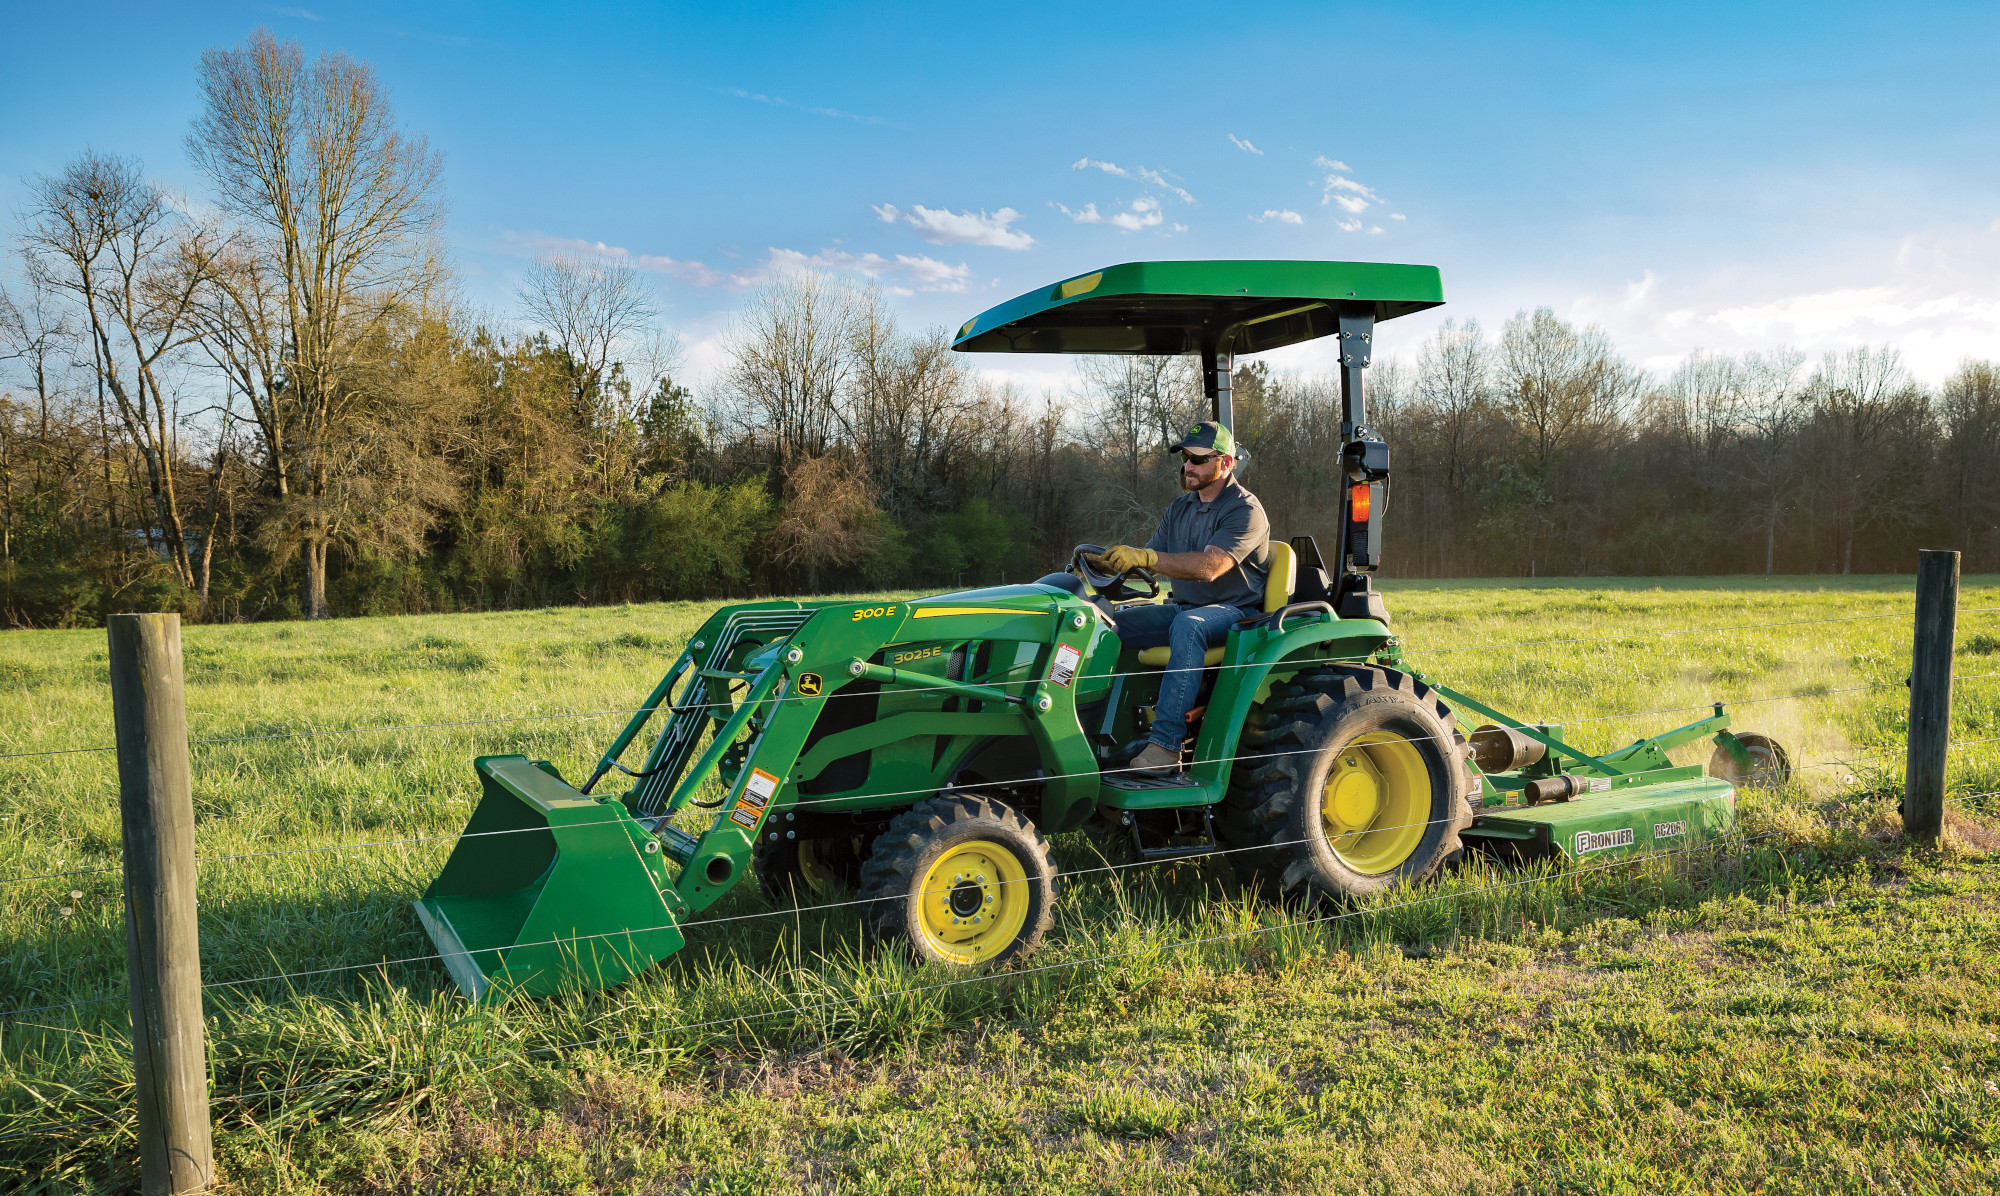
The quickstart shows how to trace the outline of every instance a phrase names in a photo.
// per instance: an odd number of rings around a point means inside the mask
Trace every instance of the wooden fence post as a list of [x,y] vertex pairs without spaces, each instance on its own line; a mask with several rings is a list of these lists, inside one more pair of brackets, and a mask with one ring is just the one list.
[[1942,832],[1947,749],[1949,738],[1959,560],[1957,551],[1920,550],[1917,573],[1914,636],[1903,817],[1906,836],[1935,846]]
[[212,1178],[211,1128],[196,914],[196,861],[179,621],[176,614],[133,614],[108,617],[109,664],[119,775],[134,1067],[143,1192],[148,1196],[193,1192],[207,1186]]

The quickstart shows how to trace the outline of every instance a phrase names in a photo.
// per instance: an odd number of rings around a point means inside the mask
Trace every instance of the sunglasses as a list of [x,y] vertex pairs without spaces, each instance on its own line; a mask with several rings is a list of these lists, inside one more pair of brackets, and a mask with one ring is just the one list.
[[1216,453],[1198,454],[1182,451],[1180,455],[1186,464],[1200,466],[1206,465],[1216,460],[1221,455]]

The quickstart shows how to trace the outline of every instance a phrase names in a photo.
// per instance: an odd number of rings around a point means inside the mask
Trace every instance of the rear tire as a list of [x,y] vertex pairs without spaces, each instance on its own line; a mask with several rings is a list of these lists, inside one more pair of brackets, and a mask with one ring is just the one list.
[[946,794],[926,800],[897,816],[875,843],[863,872],[861,891],[863,924],[878,940],[903,942],[918,960],[964,965],[1011,962],[1031,955],[1053,924],[1056,871],[1047,841],[1026,817],[1001,801],[969,795]]
[[1270,697],[1253,712],[1217,824],[1240,880],[1265,896],[1320,906],[1377,894],[1398,884],[1422,882],[1464,853],[1458,833],[1471,823],[1476,785],[1469,770],[1467,745],[1450,711],[1430,688],[1400,670],[1332,664],[1273,686]]
[[813,900],[824,901],[836,900],[853,892],[860,884],[865,840],[859,835],[828,838],[760,839],[753,850],[753,863],[763,894],[776,905],[794,905]]

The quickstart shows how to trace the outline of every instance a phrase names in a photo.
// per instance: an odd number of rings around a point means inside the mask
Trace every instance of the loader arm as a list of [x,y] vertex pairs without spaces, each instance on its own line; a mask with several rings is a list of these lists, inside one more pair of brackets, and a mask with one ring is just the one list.
[[[1090,816],[1098,792],[1096,761],[1076,715],[1079,696],[1101,692],[1117,654],[1116,638],[1090,604],[1042,586],[1015,586],[911,602],[824,605],[765,603],[725,608],[705,623],[597,762],[583,790],[568,785],[552,765],[515,756],[481,757],[482,802],[444,869],[416,906],[458,986],[475,1000],[614,985],[681,948],[683,919],[713,904],[748,872],[758,837],[788,834],[800,814],[904,807],[940,791],[967,761],[995,741],[1019,742],[1034,764],[1024,782],[1036,792],[1042,825],[1067,830]],[[831,703],[867,702],[869,717],[831,730],[821,725]],[[619,762],[650,723],[665,716],[640,768]],[[616,769],[634,780],[624,794],[592,796],[587,791]],[[698,836],[672,824],[676,816],[712,807],[714,818]]]

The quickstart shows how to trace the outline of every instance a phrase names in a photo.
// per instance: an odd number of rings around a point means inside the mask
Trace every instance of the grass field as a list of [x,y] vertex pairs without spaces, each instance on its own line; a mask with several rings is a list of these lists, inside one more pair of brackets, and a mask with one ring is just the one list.
[[[1970,742],[1951,757],[1959,826],[1941,853],[1905,851],[1895,837],[1911,603],[1909,578],[1390,583],[1390,605],[1412,660],[1448,683],[1517,713],[1566,724],[1581,747],[1602,749],[1699,717],[1708,701],[1743,702],[1736,728],[1774,733],[1803,767],[1795,785],[1743,801],[1744,847],[1562,875],[1470,869],[1315,926],[1244,899],[1219,861],[1070,877],[1042,963],[1076,965],[968,983],[861,948],[850,909],[741,919],[769,908],[748,884],[691,925],[687,950],[623,989],[559,1000],[468,1007],[435,961],[351,967],[432,952],[410,909],[472,807],[472,755],[523,751],[584,775],[623,714],[649,688],[710,607],[688,604],[185,629],[189,722],[194,750],[204,980],[237,983],[207,992],[223,1190],[247,1192],[1324,1192],[1984,1192],[2000,1187],[2000,859],[1976,850],[2000,791],[2000,742]],[[0,1019],[0,1191],[117,1191],[134,1183],[114,758],[87,753],[0,758],[0,878],[106,869],[0,884],[0,1010],[91,1002]],[[111,740],[103,633],[90,630],[0,635],[0,753],[97,747]],[[2000,640],[2000,579],[1972,576],[1962,588],[1954,741],[2000,738]],[[1060,837],[1064,870],[1100,862],[1081,836]]]

